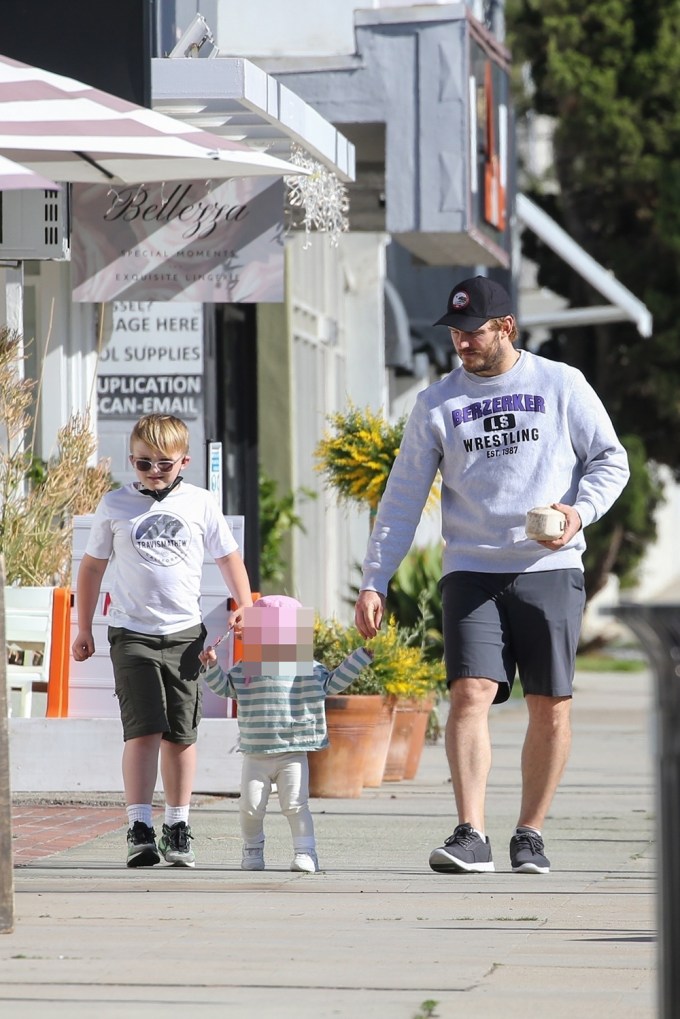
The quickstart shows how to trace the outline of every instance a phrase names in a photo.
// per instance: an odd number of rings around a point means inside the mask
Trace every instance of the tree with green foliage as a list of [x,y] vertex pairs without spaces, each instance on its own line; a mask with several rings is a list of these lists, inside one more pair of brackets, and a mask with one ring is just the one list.
[[[677,337],[680,306],[680,105],[676,70],[680,63],[680,2],[669,0],[507,0],[508,42],[512,51],[519,116],[530,118],[533,112],[555,118],[553,179],[527,181],[524,190],[567,230],[569,234],[648,306],[654,318],[654,336],[644,340],[631,323],[618,323],[556,331],[539,353],[579,366],[604,401],[620,434],[638,437],[627,442],[635,470],[625,495],[601,523],[588,528],[590,591],[598,590],[606,564],[624,581],[630,581],[646,545],[655,537],[653,512],[663,493],[649,461],[667,465],[680,479],[680,344]],[[573,306],[603,303],[600,295],[526,230],[523,237],[523,252],[539,265],[538,283],[566,297]]]

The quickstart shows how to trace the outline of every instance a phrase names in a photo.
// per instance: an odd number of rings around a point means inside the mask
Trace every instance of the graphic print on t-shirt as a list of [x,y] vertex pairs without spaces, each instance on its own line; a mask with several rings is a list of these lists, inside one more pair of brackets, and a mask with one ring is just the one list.
[[526,420],[518,415],[533,414],[545,415],[546,411],[545,400],[539,395],[514,393],[498,397],[473,402],[461,408],[457,408],[452,411],[452,419],[454,428],[471,424],[478,429],[477,421],[483,421],[483,434],[463,438],[463,447],[467,453],[486,451],[487,458],[516,453],[520,444],[524,442],[537,442],[540,436],[539,428],[525,425]]
[[184,519],[174,513],[164,511],[146,515],[136,523],[131,536],[133,544],[141,556],[149,562],[162,566],[172,566],[187,558],[191,538],[189,526]]

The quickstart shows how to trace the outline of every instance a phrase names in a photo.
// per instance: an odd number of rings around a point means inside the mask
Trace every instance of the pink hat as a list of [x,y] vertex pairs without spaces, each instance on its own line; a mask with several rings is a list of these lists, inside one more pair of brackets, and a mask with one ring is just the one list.
[[295,599],[291,597],[280,595],[268,595],[257,599],[254,603],[252,607],[288,609],[295,609],[302,608],[301,603]]

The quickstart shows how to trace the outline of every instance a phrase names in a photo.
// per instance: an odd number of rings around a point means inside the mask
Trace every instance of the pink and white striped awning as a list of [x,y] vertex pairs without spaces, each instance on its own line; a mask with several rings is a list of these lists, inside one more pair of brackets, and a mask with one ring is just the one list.
[[61,186],[26,167],[0,155],[0,191],[34,189],[59,189]]
[[149,109],[141,107],[72,79],[0,56],[0,154],[17,162],[35,172],[57,181],[101,183],[144,183],[191,179],[221,179],[247,176],[301,174],[299,167],[237,142],[228,140]]

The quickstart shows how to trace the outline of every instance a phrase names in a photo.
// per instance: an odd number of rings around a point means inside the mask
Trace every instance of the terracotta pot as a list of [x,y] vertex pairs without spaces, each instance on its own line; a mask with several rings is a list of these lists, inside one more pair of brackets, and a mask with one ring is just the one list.
[[410,744],[403,777],[408,780],[416,777],[425,741],[429,718],[435,702],[429,699],[419,703],[415,710],[415,716],[412,727]]
[[368,748],[383,705],[383,698],[378,695],[347,695],[329,696],[326,700],[326,716],[330,746],[323,750],[309,753],[310,797],[355,798],[361,796]]
[[380,786],[382,782],[395,718],[395,702],[393,698],[382,698],[382,709],[372,735],[368,749],[363,783],[365,787],[374,788]]
[[396,702],[394,722],[383,778],[384,782],[400,781],[404,776],[411,740],[411,735],[416,715],[412,702],[404,700]]

